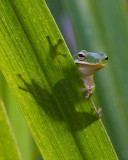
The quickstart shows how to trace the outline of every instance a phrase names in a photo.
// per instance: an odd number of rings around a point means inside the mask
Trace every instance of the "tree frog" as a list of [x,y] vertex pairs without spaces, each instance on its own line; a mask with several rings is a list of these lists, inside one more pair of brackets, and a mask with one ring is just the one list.
[[74,58],[74,61],[77,67],[84,82],[86,88],[82,88],[82,91],[88,92],[87,93],[85,96],[86,100],[87,99],[91,96],[92,96],[95,90],[95,84],[93,79],[93,75],[100,69],[104,67],[106,62],[108,59],[108,58],[104,52],[99,53],[87,52],[86,50],[82,50],[72,58]]

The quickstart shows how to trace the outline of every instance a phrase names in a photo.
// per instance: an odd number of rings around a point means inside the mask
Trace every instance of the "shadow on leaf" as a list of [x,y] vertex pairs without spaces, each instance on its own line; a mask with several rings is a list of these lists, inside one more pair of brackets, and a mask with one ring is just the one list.
[[22,90],[30,93],[34,98],[37,104],[45,111],[48,116],[54,120],[58,121],[62,121],[67,122],[68,126],[70,131],[75,131],[87,128],[90,125],[97,120],[98,120],[98,118],[97,114],[93,108],[89,111],[91,112],[80,112],[75,110],[75,105],[78,103],[79,95],[77,95],[78,99],[76,97],[76,93],[73,86],[72,87],[73,83],[69,86],[70,83],[68,79],[63,79],[57,82],[53,88],[52,92],[50,93],[45,89],[38,85],[38,83],[33,79],[31,79],[31,83],[30,84],[25,81],[21,75],[22,74],[18,74],[19,79],[20,78],[24,85],[24,87],[18,86],[18,88]]
[[59,39],[57,43],[53,45],[52,41],[51,40],[50,36],[46,36],[46,38],[49,44],[49,51],[52,56],[53,59],[55,59],[57,55],[58,57],[59,55],[65,57],[66,57],[66,55],[59,52],[58,49],[59,45],[63,43],[63,40],[61,39]]

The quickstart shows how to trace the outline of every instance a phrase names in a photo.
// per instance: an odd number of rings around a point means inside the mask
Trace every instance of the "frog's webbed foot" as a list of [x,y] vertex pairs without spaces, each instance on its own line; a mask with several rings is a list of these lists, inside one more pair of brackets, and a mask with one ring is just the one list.
[[86,99],[90,98],[93,94],[93,91],[85,88],[82,88],[83,93],[84,92],[87,92],[85,96]]
[[101,118],[102,116],[101,111],[102,113],[102,108],[98,108],[97,111],[98,117]]

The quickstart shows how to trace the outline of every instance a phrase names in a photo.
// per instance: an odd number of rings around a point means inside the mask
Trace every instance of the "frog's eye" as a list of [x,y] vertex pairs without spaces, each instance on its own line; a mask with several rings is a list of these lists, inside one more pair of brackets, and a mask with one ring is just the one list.
[[83,52],[79,52],[78,55],[78,60],[83,61],[86,59],[86,54]]
[[106,55],[105,60],[108,60],[108,56],[107,57]]

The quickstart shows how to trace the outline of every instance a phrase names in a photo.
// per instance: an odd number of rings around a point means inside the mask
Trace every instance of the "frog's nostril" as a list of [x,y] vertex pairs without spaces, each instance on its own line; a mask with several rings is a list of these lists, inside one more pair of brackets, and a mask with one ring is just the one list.
[[108,60],[108,56],[107,57],[106,55],[105,60]]

